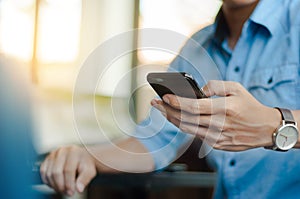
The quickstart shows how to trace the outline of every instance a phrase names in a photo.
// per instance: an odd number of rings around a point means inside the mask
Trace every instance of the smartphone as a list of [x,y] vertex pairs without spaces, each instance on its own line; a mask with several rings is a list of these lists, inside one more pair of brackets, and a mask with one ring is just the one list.
[[207,97],[199,87],[196,82],[191,75],[183,72],[179,73],[180,72],[161,72],[159,73],[149,73],[147,76],[147,80],[151,86],[161,98],[166,94],[173,94],[182,97],[198,99]]

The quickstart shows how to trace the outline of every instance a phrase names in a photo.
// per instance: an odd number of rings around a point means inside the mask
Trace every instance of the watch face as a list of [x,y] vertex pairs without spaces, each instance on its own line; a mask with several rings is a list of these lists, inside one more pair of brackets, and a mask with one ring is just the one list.
[[280,149],[283,150],[288,150],[290,149],[297,143],[298,139],[298,131],[294,124],[287,124],[283,126],[278,130],[278,133],[275,139],[276,146]]

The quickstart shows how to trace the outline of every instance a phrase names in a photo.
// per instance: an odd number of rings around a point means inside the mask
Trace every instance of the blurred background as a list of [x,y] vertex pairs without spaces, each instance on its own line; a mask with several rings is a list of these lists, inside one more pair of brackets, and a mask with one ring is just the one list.
[[[221,3],[219,0],[76,0],[0,0],[0,52],[14,59],[21,67],[22,72],[30,78],[33,86],[33,109],[35,131],[34,136],[34,143],[38,153],[46,153],[57,147],[72,144],[82,144],[75,129],[73,120],[72,95],[75,82],[80,68],[92,51],[102,43],[116,35],[137,28],[160,28],[175,31],[188,37],[196,31],[213,22]],[[94,92],[87,89],[83,92],[81,124],[86,130],[83,136],[86,143],[91,144],[105,142],[104,136],[98,134],[98,124],[91,121],[85,111],[85,100],[95,99],[96,108],[102,109],[98,113],[106,130],[109,129],[107,136],[111,139],[116,139],[125,136],[115,123],[111,109],[111,98],[118,83],[126,71],[136,68],[138,72],[133,74],[128,82],[123,96],[117,97],[129,99],[133,97],[134,111],[130,111],[132,119],[138,122],[148,116],[149,102],[155,94],[149,86],[142,86],[131,95],[132,85],[137,85],[144,80],[146,74],[151,71],[164,71],[175,55],[166,52],[151,50],[143,50],[133,52],[120,58],[111,65],[110,72],[105,73],[101,86]],[[119,45],[132,45],[143,43],[145,39],[141,33],[132,39]],[[125,114],[130,109],[127,102],[119,110],[120,115]],[[92,78],[97,78],[94,72],[86,76],[87,85]],[[178,45],[178,52],[184,42]],[[105,117],[100,116],[104,113]]]
[[[103,42],[117,34],[137,28],[161,28],[175,31],[184,35],[189,36],[199,29],[213,22],[215,16],[221,4],[220,0],[91,0],[2,0],[0,5],[0,51],[22,63],[22,68],[32,81],[34,88],[34,111],[36,132],[34,137],[37,150],[42,153],[62,145],[80,143],[73,124],[72,101],[72,93],[78,72],[81,66],[90,53]],[[159,70],[166,68],[175,55],[160,51],[150,50],[143,50],[126,56],[115,62],[111,68],[114,73],[106,73],[103,79],[105,85],[96,91],[95,96],[96,100],[102,108],[107,105],[107,114],[110,114],[110,98],[119,80],[128,69],[145,65],[162,66]],[[135,101],[136,106],[134,118],[137,122],[146,117],[148,113],[149,102],[154,94],[150,88],[146,86],[137,90],[135,94]],[[83,124],[87,127],[86,140],[92,143],[102,141],[94,139],[93,128],[97,128],[96,124],[89,123],[87,118],[83,118]],[[112,138],[120,136],[121,132],[116,127],[113,120],[109,121],[107,116],[105,124],[112,129],[111,134]],[[140,81],[151,69],[142,67],[131,81]],[[143,43],[143,35],[139,35],[131,41]],[[130,92],[132,82],[128,85],[128,94]],[[88,78],[95,78],[92,73]],[[133,45],[127,42],[122,45]],[[94,95],[87,90],[86,94]],[[128,109],[125,102],[124,110]]]

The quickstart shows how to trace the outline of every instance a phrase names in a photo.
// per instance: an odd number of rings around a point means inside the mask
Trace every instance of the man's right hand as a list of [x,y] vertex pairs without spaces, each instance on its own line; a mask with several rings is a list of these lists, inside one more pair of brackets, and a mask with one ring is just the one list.
[[149,172],[155,170],[154,161],[151,154],[148,151],[136,138],[129,138],[127,139],[121,140],[113,144],[107,144],[90,146],[88,150],[83,147],[73,146],[60,148],[50,153],[42,164],[40,170],[43,182],[53,188],[57,191],[71,196],[76,192],[82,192],[87,185],[95,176],[99,172],[132,172],[136,173]]
[[43,182],[59,192],[66,194],[70,196],[76,192],[82,192],[90,181],[96,176],[96,162],[92,155],[83,147],[71,146],[67,147],[60,148],[50,153],[42,164],[40,169],[41,175]]

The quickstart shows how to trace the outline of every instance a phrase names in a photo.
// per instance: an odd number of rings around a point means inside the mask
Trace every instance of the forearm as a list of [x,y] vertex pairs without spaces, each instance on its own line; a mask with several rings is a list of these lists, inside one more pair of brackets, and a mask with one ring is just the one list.
[[128,138],[117,143],[101,146],[97,146],[89,147],[89,150],[95,158],[97,171],[100,172],[132,172],[134,173],[149,172],[154,170],[154,163],[153,159],[151,155],[145,147],[136,139],[132,138]]

